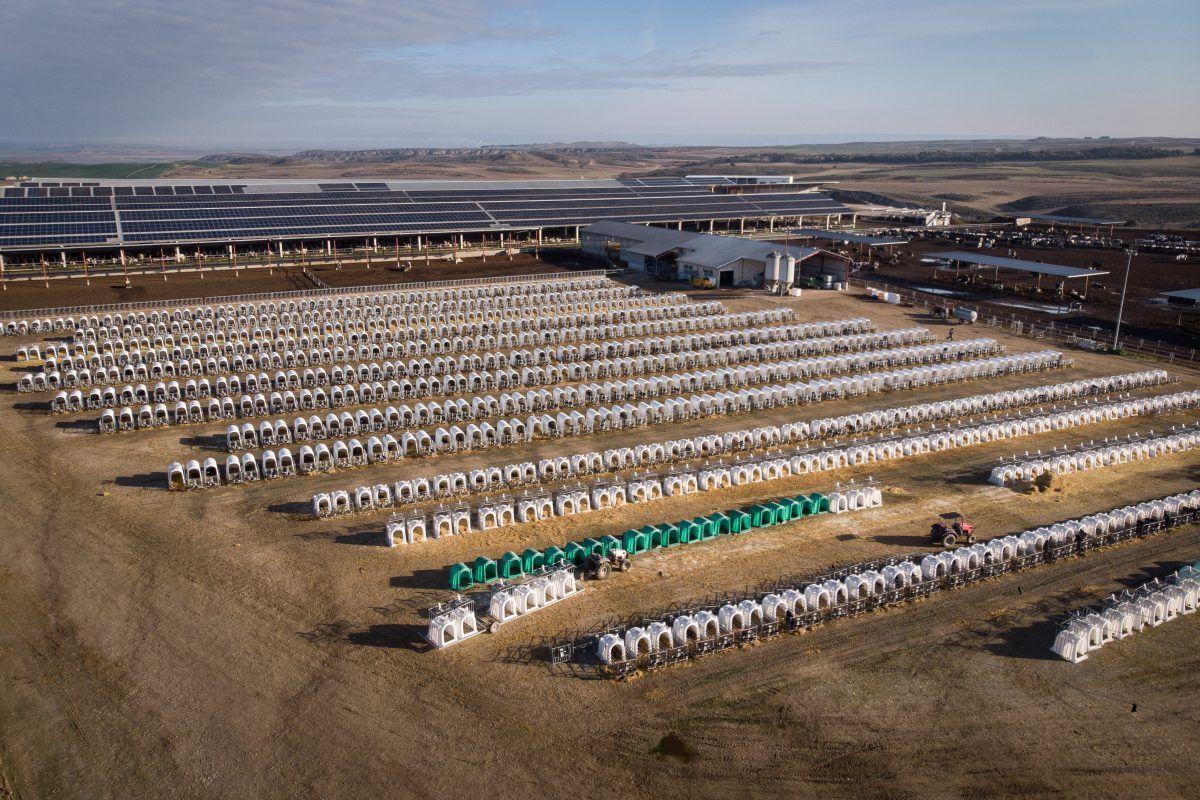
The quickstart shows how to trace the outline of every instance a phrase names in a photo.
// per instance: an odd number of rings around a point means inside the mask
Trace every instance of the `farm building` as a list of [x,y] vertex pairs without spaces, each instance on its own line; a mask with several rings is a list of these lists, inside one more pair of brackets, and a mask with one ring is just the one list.
[[790,261],[792,280],[782,280],[789,284],[804,276],[833,283],[846,281],[851,261],[846,257],[818,248],[783,245],[734,237],[698,233],[610,221],[602,221],[586,227],[580,234],[582,250],[595,258],[615,260],[631,270],[649,272],[682,280],[702,279],[716,286],[758,286],[770,278],[778,255],[780,274],[786,276]]

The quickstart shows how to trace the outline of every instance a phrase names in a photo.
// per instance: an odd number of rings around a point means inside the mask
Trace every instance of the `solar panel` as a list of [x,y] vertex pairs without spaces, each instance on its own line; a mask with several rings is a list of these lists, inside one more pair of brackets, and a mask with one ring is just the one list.
[[94,197],[76,187],[23,188],[0,197],[0,247],[119,241],[135,244],[355,235],[409,235],[424,233],[583,226],[604,219],[634,222],[654,222],[846,213],[845,207],[821,195],[808,192],[727,194],[680,179],[651,178],[597,186],[532,186],[394,191],[381,182],[317,184],[313,190],[286,191],[225,184],[94,187]]

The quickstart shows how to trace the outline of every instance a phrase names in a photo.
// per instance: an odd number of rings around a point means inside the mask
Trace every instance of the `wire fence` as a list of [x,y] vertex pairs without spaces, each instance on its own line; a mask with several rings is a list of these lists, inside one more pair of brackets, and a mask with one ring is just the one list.
[[724,605],[736,606],[745,600],[757,601],[769,592],[779,594],[788,589],[804,590],[809,585],[844,579],[850,575],[909,561],[918,565],[927,553],[896,554],[851,565],[844,565],[802,577],[790,575],[741,590],[720,593],[640,614],[606,620],[592,628],[541,641],[529,651],[529,660],[548,662],[551,669],[561,674],[589,678],[625,678],[638,671],[649,671],[788,632],[799,632],[842,619],[924,598],[941,591],[961,588],[993,577],[1026,570],[1165,531],[1197,524],[1200,512],[1186,510],[1175,514],[1129,523],[1100,532],[1080,533],[1068,540],[1004,560],[986,556],[979,565],[901,585],[876,593],[848,597],[839,603],[802,610],[798,608],[770,619],[764,613],[759,623],[743,616],[744,626],[733,630],[723,629],[715,636],[690,639],[662,649],[652,645],[649,652],[637,652],[607,663],[600,660],[597,646],[606,633],[621,637],[633,626],[645,628],[658,621],[670,628],[678,617],[704,611],[714,614]]
[[0,275],[4,281],[20,282],[82,278],[103,278],[261,269],[298,269],[325,266],[360,264],[385,266],[390,263],[431,264],[456,256],[501,258],[506,255],[579,248],[579,239],[546,238],[540,242],[533,239],[510,240],[502,245],[493,242],[431,245],[420,248],[408,245],[394,250],[386,246],[304,250],[290,250],[278,255],[274,250],[216,254],[209,252],[198,258],[184,249],[178,254],[131,258],[124,264],[116,259],[88,260],[86,268],[82,261],[4,262]]
[[[611,271],[603,269],[591,269],[521,275],[504,275],[432,281],[401,282],[320,288],[194,298],[138,301],[111,304],[0,311],[0,319],[14,319],[117,312],[157,308],[174,308],[206,305],[308,298],[346,294],[387,292],[394,291],[416,291],[439,288],[461,287],[606,276]],[[314,282],[324,283],[313,276]]]

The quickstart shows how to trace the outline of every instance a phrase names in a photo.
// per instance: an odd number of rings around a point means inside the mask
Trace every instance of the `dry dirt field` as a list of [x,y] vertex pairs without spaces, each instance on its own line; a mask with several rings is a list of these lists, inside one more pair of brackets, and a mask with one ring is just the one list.
[[[631,508],[386,549],[380,545],[383,514],[314,521],[298,512],[314,491],[556,453],[843,413],[1149,368],[1153,363],[1080,352],[1069,369],[620,432],[190,493],[165,492],[163,470],[170,460],[206,455],[222,422],[99,437],[84,423],[98,412],[55,417],[8,390],[0,403],[0,446],[6,468],[0,481],[0,798],[444,797],[448,795],[630,797],[1192,797],[1199,782],[1200,614],[1108,646],[1077,666],[1050,656],[1056,620],[1073,608],[1200,558],[1200,528],[1181,529],[897,607],[654,672],[627,682],[585,679],[558,672],[529,653],[541,638],[762,580],[891,553],[927,550],[927,525],[939,512],[962,510],[987,538],[1196,487],[1200,451],[1070,477],[1057,492],[1027,496],[986,484],[987,471],[1003,455],[1186,422],[1190,414],[1131,420],[1033,438],[651,503]],[[865,477],[870,472],[885,488],[882,509],[813,519],[638,558],[632,571],[589,584],[581,596],[439,653],[418,645],[419,610],[445,598],[446,566],[465,558],[596,535]],[[942,324],[853,295],[811,292],[796,300],[733,290],[717,294],[732,311],[786,303],[804,320],[868,315],[884,329],[923,324],[943,336]],[[955,337],[995,336],[1013,352],[1042,348],[1040,343],[977,327]],[[1186,387],[1200,387],[1200,375],[1173,369]],[[0,382],[11,383],[16,364],[5,360]]]
[[[120,276],[92,277],[88,283],[83,277],[51,280],[48,289],[42,281],[6,281],[0,295],[0,310],[48,308],[54,307],[148,302],[184,298],[199,300],[209,297],[316,289],[316,285],[296,268],[255,268],[235,271],[227,268],[197,272],[169,272],[165,280],[161,273],[131,275],[128,288]],[[552,272],[564,268],[530,254],[522,253],[510,257],[506,255],[489,257],[487,261],[471,259],[455,264],[435,259],[428,263],[416,258],[410,270],[403,272],[389,266],[381,259],[370,268],[362,261],[345,263],[340,268],[330,264],[309,266],[309,272],[328,285],[333,287],[466,279],[497,275],[522,275]]]

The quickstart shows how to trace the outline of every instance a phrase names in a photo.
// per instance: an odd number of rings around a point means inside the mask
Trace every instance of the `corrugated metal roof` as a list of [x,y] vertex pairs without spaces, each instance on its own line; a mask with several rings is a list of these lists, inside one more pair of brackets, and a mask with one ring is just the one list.
[[657,257],[681,246],[700,234],[664,228],[607,220],[602,220],[586,227],[585,232],[638,242],[623,248],[624,252],[633,253],[645,256]]
[[701,267],[716,268],[741,259],[746,259],[764,262],[771,253],[778,252],[782,255],[791,255],[798,260],[803,260],[821,252],[816,248],[792,246],[785,247],[777,243],[753,241],[739,238],[720,236],[698,235],[701,240],[689,243],[686,254],[677,258],[680,263]]
[[791,234],[803,237],[808,237],[859,244],[870,246],[878,246],[906,244],[906,239],[893,239],[883,238],[843,231],[804,228],[792,230]]
[[1093,277],[1110,274],[1106,271],[1103,271],[1000,257],[963,251],[952,251],[950,252],[932,252],[927,255],[931,257],[963,262],[979,266],[985,266],[1067,278],[1078,278]]
[[657,257],[673,250],[680,250],[679,263],[700,267],[717,268],[741,259],[764,261],[770,253],[777,252],[785,256],[790,254],[798,260],[803,260],[823,251],[816,248],[797,246],[784,246],[777,243],[652,227],[605,220],[589,226],[583,231],[638,242],[623,248],[623,252],[646,256]]
[[1160,293],[1164,296],[1171,298],[1176,298],[1196,302],[1200,302],[1200,288],[1194,289],[1182,290]]

